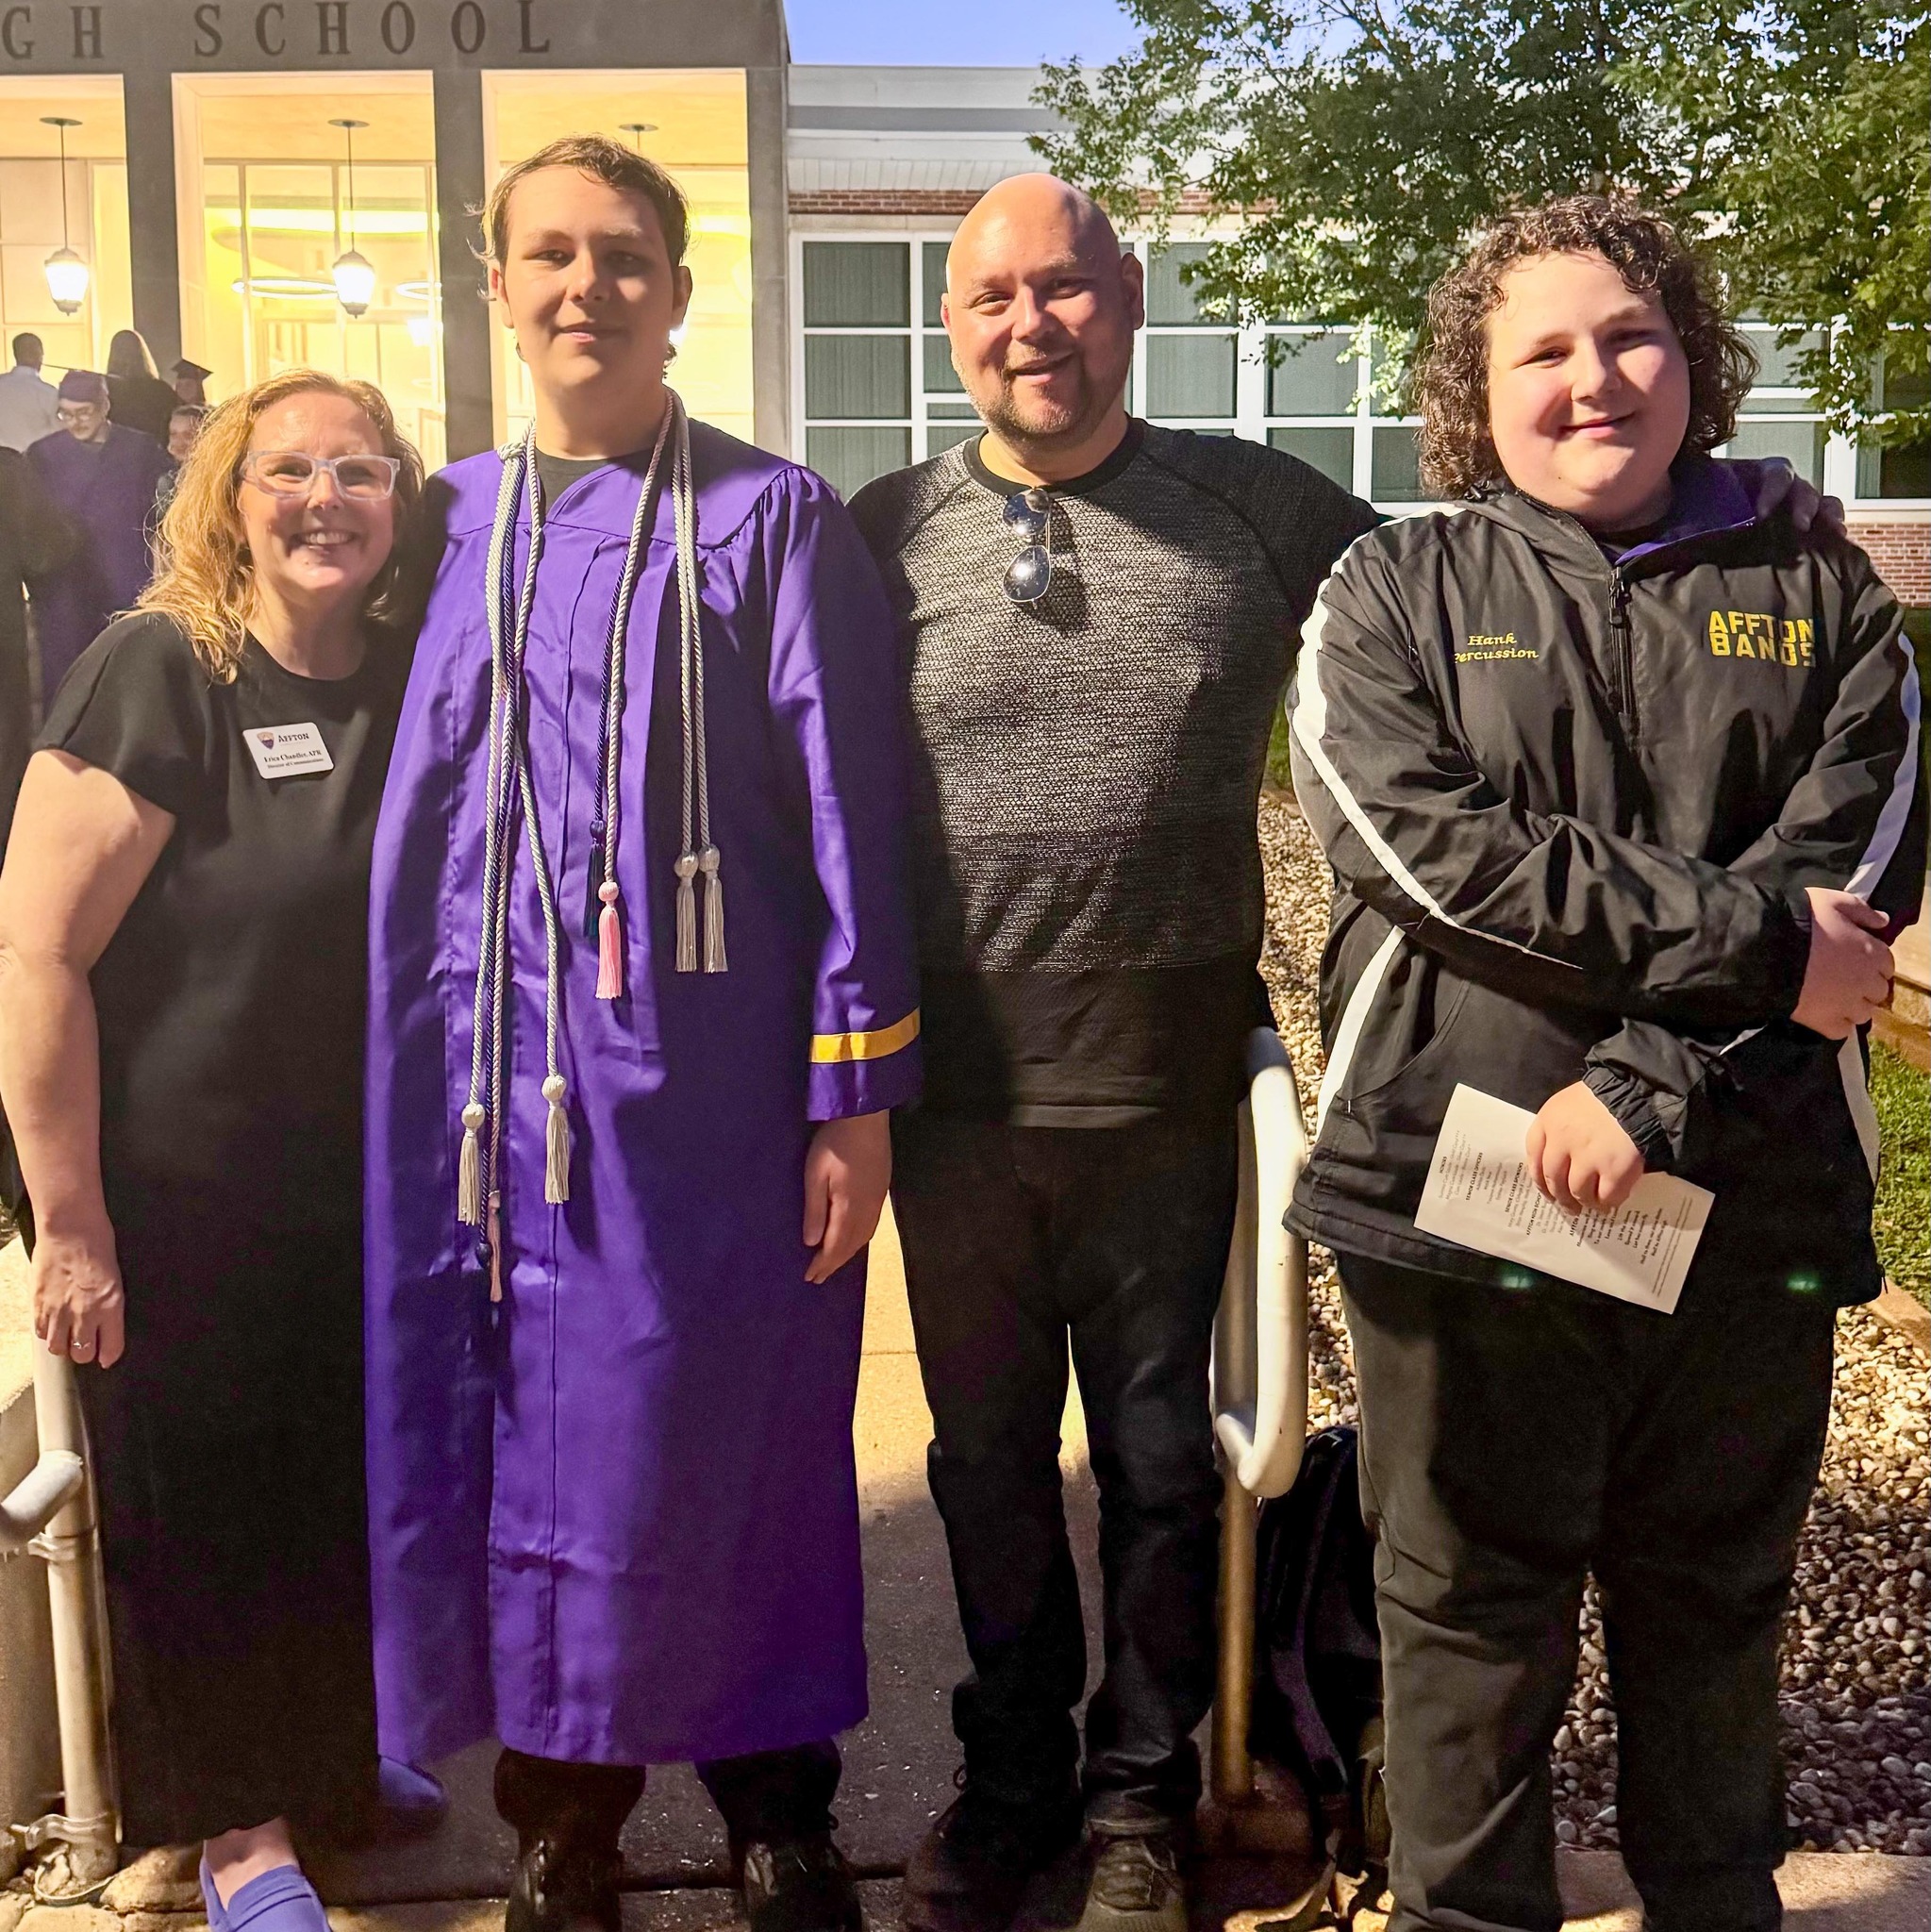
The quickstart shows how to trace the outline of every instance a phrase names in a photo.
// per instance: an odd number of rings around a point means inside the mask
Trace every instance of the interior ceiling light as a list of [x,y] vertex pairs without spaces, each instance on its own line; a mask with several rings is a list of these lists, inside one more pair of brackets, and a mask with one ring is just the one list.
[[297,276],[258,275],[234,280],[230,285],[232,292],[238,295],[293,300],[334,300],[338,291],[334,281]]
[[77,312],[85,301],[91,277],[88,262],[70,246],[65,144],[67,129],[82,125],[77,119],[61,116],[45,116],[42,123],[57,127],[59,141],[59,194],[61,206],[63,237],[62,246],[45,259],[43,270],[51,297],[61,314],[70,316]]
[[620,125],[620,130],[632,138],[633,144],[641,152],[641,136],[647,133],[658,131],[658,124],[646,121],[630,121]]
[[364,315],[375,296],[377,276],[374,265],[355,248],[355,187],[353,147],[353,131],[369,124],[351,118],[337,118],[329,124],[343,130],[346,146],[347,187],[347,218],[343,229],[351,245],[333,262],[331,272],[337,299],[347,315],[353,318]]

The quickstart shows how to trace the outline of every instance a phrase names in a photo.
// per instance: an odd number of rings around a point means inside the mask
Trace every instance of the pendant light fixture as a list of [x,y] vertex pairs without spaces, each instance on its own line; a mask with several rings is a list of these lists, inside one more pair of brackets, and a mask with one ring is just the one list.
[[330,125],[342,130],[345,138],[348,195],[345,233],[350,245],[332,264],[331,273],[338,302],[351,319],[364,314],[375,297],[377,275],[374,265],[354,247],[355,190],[353,145],[354,131],[369,125],[358,119],[340,118],[331,120]]
[[59,141],[59,186],[63,236],[62,246],[45,259],[43,270],[51,297],[61,315],[73,316],[85,303],[90,280],[89,264],[70,246],[65,145],[67,130],[82,124],[75,118],[60,116],[42,117],[42,123],[58,128]]
[[632,138],[633,146],[641,153],[641,136],[647,133],[658,131],[658,124],[645,121],[630,121],[620,125],[620,130]]

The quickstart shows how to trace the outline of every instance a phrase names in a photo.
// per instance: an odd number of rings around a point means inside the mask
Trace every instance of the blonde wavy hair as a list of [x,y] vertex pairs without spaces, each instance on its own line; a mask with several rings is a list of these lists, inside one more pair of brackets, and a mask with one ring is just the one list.
[[157,575],[139,599],[136,608],[164,614],[179,625],[215,681],[233,682],[245,644],[253,570],[238,508],[241,471],[258,417],[276,404],[302,393],[318,392],[342,397],[362,410],[375,426],[383,452],[401,462],[394,491],[396,541],[390,558],[370,587],[365,613],[378,620],[392,613],[405,533],[423,491],[423,466],[417,451],[397,430],[392,411],[379,388],[308,368],[279,373],[213,408],[206,418],[159,526]]

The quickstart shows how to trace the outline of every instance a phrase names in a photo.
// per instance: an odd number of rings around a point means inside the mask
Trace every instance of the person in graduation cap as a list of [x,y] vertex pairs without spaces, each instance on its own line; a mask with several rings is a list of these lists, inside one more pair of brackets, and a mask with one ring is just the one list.
[[158,485],[174,461],[152,437],[109,420],[109,384],[98,373],[69,370],[58,386],[59,429],[31,445],[27,457],[48,499],[79,525],[83,540],[67,563],[35,587],[35,619],[43,702],[50,706],[69,668],[118,611],[132,608],[155,573],[151,546]]
[[689,418],[664,375],[691,292],[682,193],[654,163],[606,139],[556,142],[501,177],[484,216],[491,296],[533,379],[534,425],[506,449],[452,465],[433,486],[432,583],[376,841],[372,894],[367,1261],[371,1512],[381,1736],[420,1763],[494,1734],[497,1807],[519,1833],[510,1932],[618,1924],[619,1832],[653,1762],[691,1760],[724,1815],[752,1924],[761,1932],[858,1926],[858,1902],[827,1810],[841,1770],[833,1737],[867,1710],[852,1429],[868,1241],[889,1183],[888,1109],[914,1097],[921,1074],[893,625],[867,551],[826,483]]
[[175,359],[170,370],[172,386],[177,404],[205,408],[208,401],[205,386],[213,372],[186,357]]

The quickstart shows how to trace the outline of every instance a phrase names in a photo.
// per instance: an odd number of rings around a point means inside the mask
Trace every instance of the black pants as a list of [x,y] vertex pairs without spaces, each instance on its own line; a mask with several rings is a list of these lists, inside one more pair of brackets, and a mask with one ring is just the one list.
[[1057,1803],[1073,1789],[1080,1754],[1073,1712],[1086,1686],[1085,1631],[1062,1504],[1058,1454],[1071,1339],[1100,1495],[1105,1671],[1087,1713],[1086,1802],[1094,1823],[1131,1827],[1190,1815],[1200,1790],[1199,1756],[1190,1739],[1213,1696],[1218,1500],[1207,1382],[1211,1328],[1226,1261],[1238,1176],[1234,1126],[1165,1121],[1106,1130],[1022,1128],[915,1112],[894,1118],[894,1199],[923,1379],[935,1422],[928,1479],[945,1525],[972,1673],[956,1690],[952,1712],[972,1781],[991,1794],[1026,1806]]
[[1586,1570],[1600,1586],[1619,1739],[1618,1814],[1623,1853],[1654,1932],[1763,1932],[1782,1922],[1773,1875],[1785,1847],[1776,1699],[1778,1641],[1799,1533],[1820,1465],[1830,1402],[1835,1308],[1776,1284],[1690,1281],[1672,1317],[1554,1283],[1513,1292],[1341,1257],[1340,1269],[1362,1401],[1362,1505],[1376,1531],[1396,1908],[1389,1932],[1426,1926],[1554,1932],[1563,1918],[1556,1888],[1549,1751],[1575,1675],[1578,1614]]
[[[521,1847],[540,1836],[587,1851],[615,1852],[624,1821],[645,1790],[645,1768],[561,1762],[506,1749],[499,1756],[493,1782],[497,1812],[518,1831]],[[830,1830],[830,1807],[842,1769],[836,1743],[827,1741],[698,1764],[697,1774],[724,1817],[733,1848],[751,1842],[776,1843]]]

